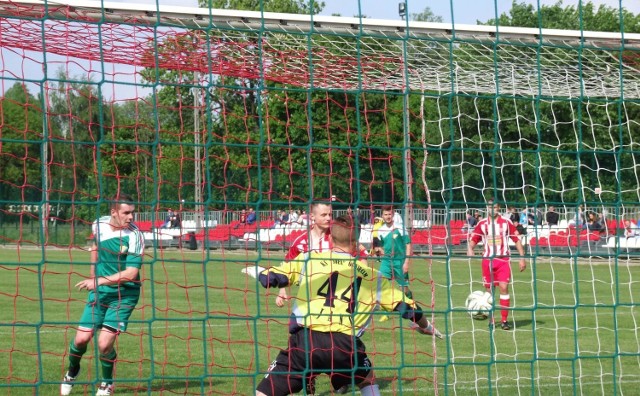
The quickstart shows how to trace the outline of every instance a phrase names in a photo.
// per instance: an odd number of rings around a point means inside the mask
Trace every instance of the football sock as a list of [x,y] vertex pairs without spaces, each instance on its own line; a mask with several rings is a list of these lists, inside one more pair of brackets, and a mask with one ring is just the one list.
[[100,363],[102,368],[102,372],[103,380],[108,383],[111,383],[113,378],[113,373],[116,359],[117,355],[115,348],[113,348],[109,353],[105,354],[100,354]]
[[510,306],[510,295],[508,294],[505,295],[501,294],[500,297],[501,314],[501,318],[502,322],[507,321],[508,315],[508,309]]
[[380,396],[380,392],[379,387],[376,383],[372,385],[366,386],[362,388],[360,388],[361,395],[364,396]]
[[70,376],[74,377],[78,374],[80,367],[80,362],[83,356],[87,349],[87,344],[82,347],[77,347],[74,341],[71,341],[69,348],[69,365],[68,370]]

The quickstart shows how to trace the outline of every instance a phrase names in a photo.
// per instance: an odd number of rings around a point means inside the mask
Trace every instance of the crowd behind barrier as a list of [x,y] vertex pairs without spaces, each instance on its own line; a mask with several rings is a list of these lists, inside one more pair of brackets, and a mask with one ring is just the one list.
[[[310,225],[304,221],[282,222],[277,211],[257,211],[257,222],[250,224],[242,222],[240,212],[210,211],[205,214],[182,210],[180,227],[166,227],[165,213],[144,212],[136,214],[136,224],[143,231],[148,244],[158,247],[182,247],[212,249],[254,249],[285,250],[296,237],[308,229]],[[576,208],[566,207],[557,209],[559,216],[558,224],[547,225],[543,210],[532,209],[534,220],[521,231],[520,239],[529,250],[538,254],[572,253],[578,249],[584,252],[640,251],[640,207],[628,208],[622,213],[614,208]],[[413,209],[413,218],[406,227],[410,230],[414,250],[417,254],[424,253],[465,251],[469,231],[467,213],[476,213],[485,217],[484,208],[471,209],[433,209],[430,213],[425,209]],[[359,242],[370,247],[372,236],[371,219],[380,216],[378,212],[367,213],[356,211],[360,229]],[[601,223],[597,229],[586,222],[590,216]],[[334,216],[345,214],[348,210],[334,210]],[[403,212],[399,210],[399,217],[403,219]],[[594,216],[587,215],[594,212]]]

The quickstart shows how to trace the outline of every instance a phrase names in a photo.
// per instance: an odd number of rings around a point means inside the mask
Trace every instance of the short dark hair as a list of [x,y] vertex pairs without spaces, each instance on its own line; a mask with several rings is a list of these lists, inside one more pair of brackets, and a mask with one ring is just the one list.
[[134,203],[133,198],[128,194],[123,193],[119,193],[115,195],[110,199],[110,209],[114,210],[118,210],[120,206],[120,205],[125,204],[133,205]]
[[395,209],[393,205],[386,205],[382,206],[381,210],[384,211],[392,211],[392,213]]

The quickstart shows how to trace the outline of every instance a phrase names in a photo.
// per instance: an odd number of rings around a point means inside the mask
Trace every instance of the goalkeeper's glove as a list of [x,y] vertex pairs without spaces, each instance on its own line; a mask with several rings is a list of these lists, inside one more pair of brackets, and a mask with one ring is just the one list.
[[244,268],[240,271],[251,277],[257,279],[259,274],[265,270],[265,268],[255,265],[254,267],[253,265]]

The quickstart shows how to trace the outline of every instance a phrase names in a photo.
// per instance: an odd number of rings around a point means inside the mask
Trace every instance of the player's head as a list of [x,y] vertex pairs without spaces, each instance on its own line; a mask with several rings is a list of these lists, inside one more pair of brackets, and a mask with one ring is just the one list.
[[395,215],[394,207],[391,205],[386,205],[382,207],[382,218],[384,222],[388,225],[392,225],[394,221],[394,213]]
[[118,194],[111,199],[110,210],[111,219],[110,222],[112,226],[119,228],[127,227],[133,220],[133,215],[135,211],[135,206],[132,197],[127,194]]
[[355,251],[356,245],[356,235],[354,222],[352,217],[348,215],[343,215],[336,218],[331,224],[331,236],[334,246],[351,252]]
[[332,208],[330,203],[326,202],[316,202],[311,204],[310,211],[310,217],[313,223],[319,228],[323,230],[328,230],[331,224],[332,214]]
[[500,216],[500,204],[496,202],[492,199],[488,199],[486,203],[487,217],[491,218],[495,218],[499,216]]

